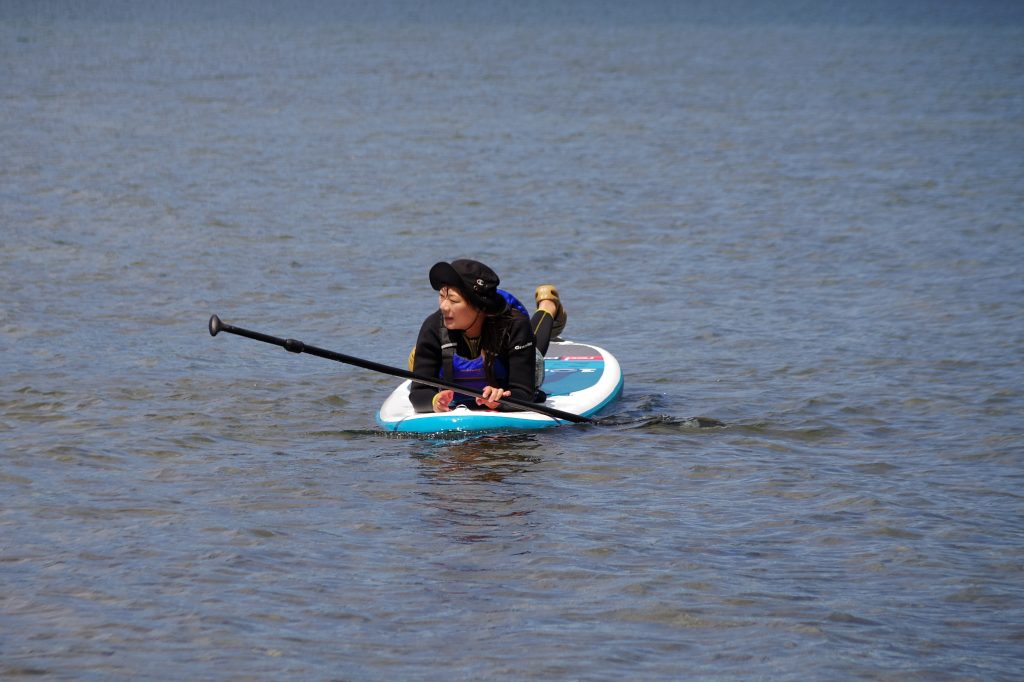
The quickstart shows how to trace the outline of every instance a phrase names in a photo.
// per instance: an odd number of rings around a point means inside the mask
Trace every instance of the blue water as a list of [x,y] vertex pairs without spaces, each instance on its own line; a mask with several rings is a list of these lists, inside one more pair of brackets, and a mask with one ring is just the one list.
[[[1017,680],[1024,665],[1024,163],[1024,9],[1012,2],[458,3],[373,4],[7,2],[0,5],[0,437],[0,676],[64,679],[752,679]],[[373,414],[398,380],[229,335],[208,336],[208,317],[402,367],[421,321],[437,303],[425,276],[433,262],[462,256],[485,260],[522,299],[539,283],[557,283],[570,314],[566,336],[608,348],[622,363],[626,388],[601,425],[459,439],[390,437],[377,429]]]

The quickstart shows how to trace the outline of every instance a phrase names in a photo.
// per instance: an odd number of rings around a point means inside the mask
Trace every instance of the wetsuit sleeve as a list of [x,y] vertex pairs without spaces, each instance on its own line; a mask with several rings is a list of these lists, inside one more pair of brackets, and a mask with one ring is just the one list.
[[[508,354],[509,382],[508,388],[511,392],[511,398],[521,401],[534,402],[536,393],[536,356],[535,341],[529,320],[523,315],[518,315],[511,331],[511,339]],[[500,409],[508,411],[515,411],[519,409],[513,406],[503,405]]]
[[[439,329],[441,324],[441,312],[437,311],[426,318],[421,327],[416,343],[413,370],[414,374],[434,379],[439,376],[442,362],[441,354]],[[428,385],[413,383],[410,392],[410,401],[417,412],[433,412],[432,400],[438,389]]]

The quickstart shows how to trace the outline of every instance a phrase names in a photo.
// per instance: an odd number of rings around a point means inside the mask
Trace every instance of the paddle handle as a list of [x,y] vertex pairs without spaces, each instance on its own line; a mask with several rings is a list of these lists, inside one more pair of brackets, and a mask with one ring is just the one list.
[[[221,321],[217,315],[212,315],[209,321],[209,331],[211,336],[215,336],[222,331],[281,347],[293,353],[304,353],[382,373],[387,374],[444,390],[452,390],[460,394],[487,400],[482,394],[473,390],[437,379],[423,377],[412,372],[341,353],[315,347],[294,339],[285,339],[230,325]],[[593,419],[560,410],[541,404],[509,398],[502,398],[499,402],[507,404],[562,420],[574,423],[596,423]]]

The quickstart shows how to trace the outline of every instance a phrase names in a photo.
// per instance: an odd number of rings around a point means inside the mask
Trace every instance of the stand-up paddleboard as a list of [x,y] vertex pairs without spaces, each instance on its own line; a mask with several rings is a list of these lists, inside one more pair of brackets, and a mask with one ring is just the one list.
[[[583,417],[592,415],[617,398],[621,392],[623,381],[621,370],[617,361],[608,351],[593,345],[564,341],[550,343],[545,362],[544,382],[541,388],[549,396],[543,405]],[[391,431],[419,433],[524,429],[537,429],[564,424],[569,422],[539,413],[526,411],[507,412],[503,411],[475,410],[460,406],[447,413],[416,413],[409,399],[411,381],[405,381],[396,388],[384,402],[377,415],[377,422],[385,429]]]

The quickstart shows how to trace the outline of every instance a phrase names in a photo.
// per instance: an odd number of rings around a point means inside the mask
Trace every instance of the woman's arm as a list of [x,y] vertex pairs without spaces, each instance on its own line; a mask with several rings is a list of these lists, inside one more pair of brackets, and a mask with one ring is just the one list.
[[[434,379],[439,376],[442,361],[441,356],[439,330],[441,323],[441,312],[437,311],[426,318],[421,327],[416,343],[413,369],[413,373],[425,377]],[[416,412],[433,412],[432,401],[438,390],[434,387],[413,382],[410,392],[410,400]]]
[[[521,401],[534,402],[536,394],[536,352],[533,333],[529,321],[525,315],[516,315],[516,322],[512,325],[510,345],[508,352],[509,383],[508,388],[511,392],[511,398]],[[518,410],[514,406],[503,405],[500,409],[511,410]]]

